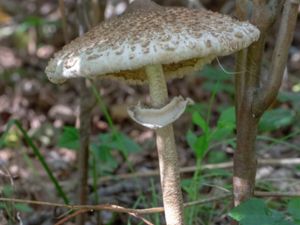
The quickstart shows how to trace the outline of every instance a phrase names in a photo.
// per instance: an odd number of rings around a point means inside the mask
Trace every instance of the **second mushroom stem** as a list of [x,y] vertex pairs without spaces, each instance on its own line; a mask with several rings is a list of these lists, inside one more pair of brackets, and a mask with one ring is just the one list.
[[[161,183],[166,222],[167,225],[182,225],[184,224],[182,192],[181,193],[180,179],[178,157],[172,124],[156,130],[156,141],[159,160],[160,174]],[[165,77],[163,71],[162,65],[150,65],[145,68],[146,72],[149,82],[149,86],[151,101],[152,106],[156,108],[160,108],[165,105],[168,101],[168,94],[166,82]]]

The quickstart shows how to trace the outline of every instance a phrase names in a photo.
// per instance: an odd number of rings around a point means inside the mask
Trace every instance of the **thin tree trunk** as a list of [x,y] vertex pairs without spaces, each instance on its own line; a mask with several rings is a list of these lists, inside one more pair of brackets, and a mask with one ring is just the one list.
[[280,0],[276,1],[254,0],[253,1],[245,0],[237,1],[237,15],[243,20],[247,18],[261,30],[261,38],[255,43],[250,46],[247,52],[247,59],[245,64],[244,53],[239,53],[239,57],[237,63],[238,73],[242,73],[236,77],[236,93],[237,139],[237,148],[234,157],[234,167],[233,188],[234,204],[235,206],[254,195],[256,167],[255,144],[258,123],[260,118],[276,97],[278,93],[280,85],[282,81],[283,71],[286,63],[289,46],[290,46],[296,22],[297,12],[299,5],[295,0],[287,0],[285,4],[278,36],[273,54],[270,72],[268,76],[267,82],[263,83],[260,71],[262,58],[265,45],[265,39],[271,27],[281,11],[284,1]]

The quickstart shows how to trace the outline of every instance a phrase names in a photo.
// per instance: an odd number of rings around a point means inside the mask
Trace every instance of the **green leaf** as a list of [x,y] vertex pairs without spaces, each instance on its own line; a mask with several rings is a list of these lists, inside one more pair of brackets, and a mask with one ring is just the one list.
[[46,25],[53,25],[58,26],[60,21],[55,21],[45,20],[44,18],[36,16],[27,16],[23,21],[18,27],[17,31],[22,32],[24,32],[28,30],[29,28],[34,27],[40,27]]
[[5,197],[11,197],[12,196],[14,191],[13,187],[9,185],[5,185],[4,187],[3,185],[2,192]]
[[222,128],[218,128],[212,132],[209,138],[212,141],[221,141],[225,139],[231,135],[233,134],[233,128],[228,127],[224,127]]
[[195,112],[194,112],[192,117],[193,123],[199,126],[205,134],[208,134],[210,130],[208,125],[206,121],[204,119],[199,113]]
[[229,127],[234,129],[236,126],[235,110],[234,107],[230,107],[222,111],[222,112],[219,118],[217,125],[218,128]]
[[285,215],[282,213],[278,211],[274,210],[270,210],[270,215],[269,215],[271,223],[269,224],[272,225],[296,225],[290,221],[289,221],[285,219]]
[[79,133],[78,129],[77,129],[74,127],[65,126],[63,130],[63,132],[59,139],[58,144],[59,147],[69,148],[70,149],[77,150],[80,148]]
[[189,145],[194,152],[197,158],[198,159],[202,159],[207,151],[209,144],[208,140],[206,135],[201,135],[203,136],[198,137],[190,130],[189,130],[186,137]]
[[300,222],[300,198],[296,198],[289,201],[288,206],[288,211],[291,216],[292,216],[295,221]]
[[196,156],[198,160],[203,158],[205,155],[207,151],[209,144],[207,137],[208,136],[203,135],[203,136],[198,137],[195,143],[193,148],[195,152]]
[[219,141],[223,140],[229,136],[234,134],[233,133],[234,129],[236,128],[235,113],[234,107],[230,107],[223,111],[222,112],[219,118],[216,129],[211,133],[210,140]]
[[91,150],[94,154],[92,155],[98,157],[98,158],[101,162],[100,167],[100,171],[101,169],[102,173],[110,173],[118,167],[118,163],[115,157],[113,157],[112,153],[112,149],[104,145],[98,144],[92,144],[91,146]]
[[21,203],[16,203],[15,205],[14,203],[14,208],[19,211],[24,212],[31,212],[33,211],[31,207],[29,205]]
[[222,81],[231,80],[231,76],[230,76],[222,70],[220,69],[216,69],[215,67],[208,65],[206,65],[201,71],[201,75],[202,77],[206,77],[207,79],[217,81],[215,80]]
[[186,110],[187,112],[192,113],[197,112],[201,114],[202,115],[206,112],[208,111],[208,107],[209,107],[207,103],[194,103],[196,104],[189,105]]
[[6,209],[6,203],[0,202],[0,209]]
[[253,219],[255,217],[263,216],[261,215],[266,215],[267,211],[266,205],[265,204],[263,200],[253,198],[245,202],[234,208],[230,211],[229,216],[238,221],[242,221],[243,220],[251,215],[252,215]]
[[126,135],[123,133],[119,133],[121,132],[117,133],[115,137],[117,145],[117,149],[121,151],[125,154],[128,155],[128,154],[136,152],[141,151],[141,147],[134,141]]
[[235,91],[234,86],[230,83],[221,83],[217,86],[216,87],[215,81],[208,81],[203,84],[203,89],[207,91],[213,91],[219,93],[219,92],[223,92],[227,93],[231,95],[233,95]]
[[194,145],[195,145],[197,139],[197,135],[190,130],[188,130],[186,137],[187,142],[190,148],[194,149]]
[[111,149],[104,145],[100,145],[98,144],[92,143],[90,147],[91,150],[94,154],[95,155],[103,162],[106,162],[112,159],[113,158],[111,154]]
[[211,163],[219,163],[224,162],[228,160],[228,157],[225,152],[221,151],[210,151],[208,155],[208,162]]
[[300,93],[298,92],[293,92],[281,91],[278,96],[279,101],[284,102],[294,102],[292,103],[300,102]]
[[139,145],[126,135],[120,132],[114,132],[116,133],[112,133],[100,134],[98,137],[98,146],[104,146],[109,149],[113,150],[117,150],[120,151],[127,156],[127,155],[131,153],[140,151],[141,149],[141,147]]
[[286,126],[291,125],[294,119],[295,115],[291,110],[280,108],[281,109],[276,109],[268,111],[262,116],[259,126],[259,129],[264,132],[269,131],[275,130]]
[[292,225],[294,224],[289,221],[285,220],[284,215],[281,213],[277,211],[269,209],[266,205],[264,201],[260,199],[253,198],[241,204],[230,211],[229,216],[236,220],[240,222],[241,225]]

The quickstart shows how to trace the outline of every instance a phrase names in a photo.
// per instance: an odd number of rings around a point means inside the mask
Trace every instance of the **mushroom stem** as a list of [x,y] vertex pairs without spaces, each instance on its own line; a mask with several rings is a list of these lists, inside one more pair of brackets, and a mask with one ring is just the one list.
[[[172,123],[162,128],[156,129],[156,141],[159,160],[160,174],[161,183],[166,222],[167,225],[184,225],[183,212],[183,203],[180,182],[179,168],[178,161],[178,157],[176,148],[174,135]],[[168,94],[167,87],[162,67],[159,63],[158,65],[150,65],[146,66],[145,70],[148,77],[151,101],[152,106],[159,108],[165,105],[168,101]]]

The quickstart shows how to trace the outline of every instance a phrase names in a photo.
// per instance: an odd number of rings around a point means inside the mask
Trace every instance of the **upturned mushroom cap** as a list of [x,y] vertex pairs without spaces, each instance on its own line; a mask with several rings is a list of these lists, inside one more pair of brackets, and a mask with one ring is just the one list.
[[57,83],[63,83],[67,78],[82,77],[113,77],[135,83],[142,83],[147,80],[145,72],[143,67],[150,64],[162,64],[166,78],[179,77],[198,70],[204,65],[212,61],[215,57],[227,55],[247,47],[259,38],[259,30],[254,26],[246,22],[240,22],[228,16],[205,10],[196,10],[184,8],[162,7],[149,0],[135,0],[128,8],[126,12],[120,16],[100,24],[92,29],[83,36],[76,39],[67,45],[52,58],[46,69],[46,73],[50,81]]

